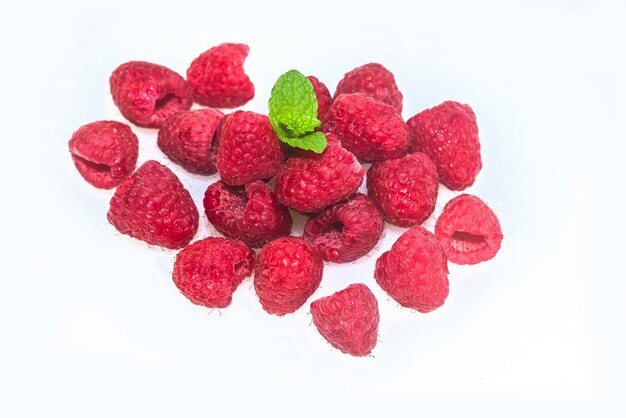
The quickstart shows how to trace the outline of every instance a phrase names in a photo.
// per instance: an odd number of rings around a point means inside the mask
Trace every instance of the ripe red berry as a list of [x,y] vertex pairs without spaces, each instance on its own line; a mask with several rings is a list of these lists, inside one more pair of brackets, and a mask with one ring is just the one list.
[[281,236],[289,235],[292,224],[292,218],[286,207],[279,203],[270,186],[260,180],[249,183],[243,187],[229,187],[222,180],[210,185],[206,190],[203,202],[206,215],[210,223],[220,232],[229,237],[242,240],[252,247],[261,247],[268,242]]
[[475,264],[492,259],[499,250],[503,236],[499,220],[493,211],[478,197],[466,194],[462,194],[454,198],[447,203],[435,226],[435,234],[443,246],[449,261],[458,264]]
[[193,91],[194,100],[201,105],[218,108],[232,108],[242,106],[254,97],[254,86],[244,71],[243,64],[249,52],[249,48],[246,44],[224,43],[209,49],[193,60],[187,71],[187,80]]
[[80,127],[72,136],[68,144],[72,159],[76,168],[84,179],[96,188],[109,189],[116,187],[133,172],[138,156],[138,139],[128,126],[122,123],[113,121],[96,121]]
[[376,245],[383,231],[384,223],[380,212],[367,196],[360,194],[356,194],[347,200],[325,208],[324,210],[307,221],[304,228],[304,237],[309,240],[326,261],[341,263],[353,261],[365,255]]
[[275,133],[267,116],[247,111],[237,111],[226,116],[221,127],[218,138],[219,144],[217,155],[217,169],[223,181],[230,186],[243,185],[252,181],[267,179],[274,176],[278,170],[285,157],[282,145]]
[[179,164],[189,172],[208,175],[216,172],[215,161],[215,153],[218,145],[214,143],[215,133],[224,115],[219,110],[211,109],[196,110],[179,112],[166,120],[158,133],[157,146],[174,162]]
[[475,115],[470,106],[452,101],[446,101],[439,105],[419,113],[407,121],[412,141],[411,150],[425,152],[432,160],[438,168],[440,182],[452,190],[462,190],[472,185],[482,166],[477,124]]
[[437,169],[428,156],[422,153],[416,152],[397,159],[391,159],[373,164],[367,173],[367,187],[369,196],[381,209],[386,220],[395,225],[407,227],[423,223],[434,211],[438,192],[438,180]]
[[400,157],[406,153],[409,147],[410,139],[407,127],[401,116],[394,107],[361,94],[343,94],[336,97],[328,113],[324,131],[334,133],[339,139],[344,147],[363,161],[377,161]]
[[355,356],[365,356],[371,353],[377,342],[379,318],[378,304],[376,298],[366,285],[357,282],[330,296],[323,297],[311,303],[310,308],[314,324],[322,336],[334,347],[347,354]]
[[308,76],[307,78],[313,86],[317,100],[318,104],[318,113],[317,117],[323,125],[324,121],[325,122],[328,111],[333,101],[332,97],[326,85],[320,81],[314,76]]
[[403,97],[397,86],[393,74],[383,66],[377,63],[369,63],[356,68],[345,74],[343,79],[339,82],[334,97],[337,98],[340,94],[360,93],[382,102],[386,103],[394,107],[399,114],[402,110],[402,103]]
[[319,211],[350,196],[356,192],[361,184],[364,176],[364,170],[354,155],[343,148],[337,143],[332,134],[328,134],[328,146],[320,155],[311,152],[297,154],[288,159],[286,163],[281,166],[277,174],[275,191],[280,202],[293,209],[303,213],[311,213]]
[[447,262],[445,253],[440,243],[433,234],[420,226],[415,226],[402,234],[389,251],[382,254],[377,261],[374,275],[377,282],[390,296],[403,306],[425,313],[433,310],[443,305],[449,291]]
[[180,248],[189,243],[197,231],[199,215],[191,196],[176,176],[166,167],[155,161],[151,160],[146,162],[141,166],[117,188],[110,202],[110,206],[107,216],[108,220],[119,232],[144,241],[151,244],[173,249]]
[[254,263],[254,252],[241,241],[224,238],[209,237],[184,247],[176,256],[172,277],[175,284],[182,293],[186,297],[193,303],[211,308],[225,308],[231,304],[233,293],[240,284],[252,271]]
[[191,90],[184,79],[177,73],[161,65],[140,61],[132,61],[121,65],[114,70],[110,78],[110,89],[114,102],[124,117],[136,125],[149,128],[159,128],[168,117],[180,111],[191,109],[192,101]]
[[264,310],[271,314],[275,314],[280,316],[294,312],[302,306],[318,287],[322,278],[323,264],[321,257],[306,240],[298,237],[281,237],[265,245],[258,255],[254,275],[254,286],[262,306]]

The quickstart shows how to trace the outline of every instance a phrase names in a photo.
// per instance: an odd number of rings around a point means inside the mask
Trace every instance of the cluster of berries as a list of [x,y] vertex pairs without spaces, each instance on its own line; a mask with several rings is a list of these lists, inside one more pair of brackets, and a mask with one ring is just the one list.
[[[361,258],[374,248],[383,231],[385,222],[408,228],[385,254],[378,258],[373,276],[382,289],[403,306],[425,313],[441,307],[449,293],[447,262],[473,264],[492,259],[499,249],[503,234],[497,217],[480,198],[463,193],[447,203],[432,233],[420,226],[434,212],[439,183],[454,191],[471,186],[482,166],[476,118],[470,106],[449,101],[419,113],[405,122],[401,115],[403,97],[391,73],[380,64],[370,63],[346,73],[332,97],[325,85],[312,75],[298,82],[313,93],[318,120],[302,122],[292,118],[293,126],[313,126],[313,132],[324,136],[326,143],[321,152],[289,146],[281,139],[294,130],[281,122],[279,133],[271,116],[238,110],[226,115],[217,109],[240,107],[254,97],[254,86],[242,69],[249,47],[241,44],[223,44],[207,50],[192,62],[185,78],[158,64],[135,61],[120,65],[110,76],[111,96],[124,117],[137,126],[158,129],[157,145],[169,159],[193,174],[219,174],[222,179],[208,186],[202,203],[209,222],[225,237],[207,237],[190,244],[198,228],[199,212],[188,191],[174,173],[157,161],[149,160],[135,170],[138,154],[138,139],[127,124],[114,121],[97,121],[78,128],[69,141],[69,150],[78,172],[93,186],[104,189],[117,188],[111,199],[107,219],[118,231],[157,246],[178,250],[172,274],[174,284],[191,302],[211,308],[229,307],[233,293],[247,275],[254,274],[254,287],[264,311],[281,316],[300,309],[322,281],[324,262],[345,263]],[[309,304],[313,322],[323,337],[342,352],[357,356],[368,355],[377,343],[379,315],[377,301],[366,285],[359,283]],[[291,236],[292,220],[290,209],[310,216],[300,237]],[[362,163],[372,163],[367,173],[367,195],[357,193],[366,175]],[[191,110],[193,102],[208,107]],[[283,89],[280,94],[288,97],[291,91]]]

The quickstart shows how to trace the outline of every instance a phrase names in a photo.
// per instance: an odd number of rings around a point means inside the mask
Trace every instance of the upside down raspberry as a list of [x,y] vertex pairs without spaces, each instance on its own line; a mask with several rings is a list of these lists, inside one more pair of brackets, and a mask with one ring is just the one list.
[[447,203],[435,226],[435,234],[441,243],[450,261],[456,264],[475,264],[492,259],[499,250],[503,236],[499,220],[493,211],[478,197],[466,194],[462,194],[454,198]]
[[328,147],[320,154],[309,152],[298,153],[290,158],[280,168],[277,173],[275,190],[279,201],[290,208],[303,213],[311,213],[319,211],[328,206],[348,197],[356,192],[361,184],[364,176],[364,170],[354,155],[341,146],[332,134],[328,134]]
[[249,48],[246,44],[224,43],[209,49],[193,60],[187,71],[187,80],[193,91],[194,100],[201,105],[218,108],[232,108],[242,106],[254,97],[254,86],[244,71],[243,64],[249,52]]
[[323,262],[320,256],[305,239],[297,237],[281,237],[265,245],[257,257],[254,275],[254,286],[262,306],[266,312],[280,316],[294,312],[302,306],[318,287],[322,278]]
[[462,190],[472,185],[482,166],[477,124],[475,115],[470,106],[452,101],[447,101],[430,109],[425,110],[410,118],[407,122],[412,141],[411,150],[424,152],[430,157],[437,167],[441,183],[452,190]]
[[314,76],[307,76],[307,78],[311,83],[313,87],[316,97],[318,104],[318,112],[317,117],[319,121],[323,124],[325,122],[328,111],[333,101],[332,97],[326,85],[320,81]]
[[154,245],[172,249],[181,248],[190,242],[197,230],[198,226],[199,214],[190,194],[176,176],[168,168],[153,160],[149,160],[142,165],[117,188],[110,202],[110,206],[107,216],[108,220],[119,232]]
[[180,112],[168,118],[158,132],[157,145],[170,159],[190,172],[200,174],[212,174],[216,172],[215,161],[215,153],[217,148],[214,139],[217,128],[224,115],[219,110],[211,109],[200,109]]
[[245,277],[249,276],[252,271],[254,263],[254,252],[241,241],[224,238],[209,237],[184,247],[176,256],[172,277],[175,284],[184,296],[188,298],[192,303],[210,308],[225,308],[231,304],[233,293]]
[[191,91],[185,80],[177,73],[161,65],[140,61],[131,61],[121,65],[114,70],[110,78],[110,89],[114,102],[124,117],[136,125],[149,128],[159,128],[168,117],[180,111],[190,109],[192,104],[192,96]]
[[289,235],[292,224],[292,218],[286,207],[279,203],[270,186],[261,181],[255,181],[247,184],[243,187],[229,187],[222,180],[210,185],[205,192],[203,203],[206,215],[210,223],[221,233],[232,238],[240,239],[253,247],[261,247],[270,241],[281,236]]
[[400,115],[394,107],[361,94],[343,94],[336,97],[327,115],[327,121],[324,127],[324,132],[332,132],[337,136],[343,146],[362,161],[377,161],[400,157],[406,153],[409,147],[410,139],[407,126]]
[[371,353],[377,342],[379,318],[378,303],[370,289],[364,284],[359,283],[351,285],[344,289],[329,296],[321,298],[311,303],[310,309],[315,326],[323,337],[334,347],[347,354],[355,356],[365,356]]
[[429,312],[443,305],[449,291],[447,262],[445,253],[441,245],[434,235],[419,225],[416,225],[403,233],[393,245],[391,249],[380,256],[376,263],[374,276],[378,284],[394,299],[401,305],[424,313]]
[[393,74],[382,65],[377,63],[369,63],[356,68],[345,74],[343,78],[338,84],[334,97],[337,98],[339,95],[347,93],[361,93],[372,98],[390,105],[394,107],[399,114],[402,110],[402,103],[403,97],[397,86]]
[[136,136],[127,125],[114,121],[96,121],[80,127],[72,136],[68,144],[72,159],[76,168],[84,179],[95,187],[103,189],[110,189],[118,185],[133,172],[138,156],[138,140]]
[[248,111],[237,111],[226,116],[219,130],[217,158],[217,169],[223,181],[227,184],[232,186],[243,185],[252,181],[267,179],[274,176],[278,170],[285,157],[283,148],[267,116]]
[[382,233],[384,225],[381,213],[366,195],[356,194],[346,201],[327,207],[318,214],[310,218],[306,223],[304,229],[304,237],[309,240],[326,261],[341,263],[353,261],[367,254],[377,243]]
[[434,212],[438,191],[438,180],[437,169],[428,156],[422,153],[416,152],[397,159],[391,159],[373,164],[367,174],[367,187],[369,195],[382,211],[386,220],[393,224],[406,227],[422,223]]

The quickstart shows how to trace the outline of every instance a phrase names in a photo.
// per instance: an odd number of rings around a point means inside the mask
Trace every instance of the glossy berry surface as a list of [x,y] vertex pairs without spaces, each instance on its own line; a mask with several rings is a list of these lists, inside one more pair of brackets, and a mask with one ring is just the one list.
[[379,161],[402,156],[407,152],[410,142],[408,128],[398,111],[392,106],[360,94],[343,94],[336,97],[328,113],[326,123],[324,127],[324,132],[331,132],[337,136],[343,146],[362,161]]
[[132,173],[135,168],[138,156],[138,139],[128,125],[114,121],[97,121],[82,126],[73,134],[68,144],[72,159],[77,170],[85,180],[95,187],[103,189],[110,189],[117,186]]
[[456,264],[475,264],[492,259],[500,249],[503,236],[499,220],[494,212],[478,197],[466,194],[462,194],[454,198],[447,203],[435,226],[435,234],[442,244],[450,261]]
[[350,286],[329,296],[321,298],[311,303],[310,309],[314,324],[322,336],[334,347],[347,354],[355,356],[364,356],[369,354],[376,345],[378,336],[379,313],[377,300],[369,288],[365,284],[357,283]]
[[180,112],[167,119],[159,131],[157,139],[157,145],[170,159],[192,173],[208,175],[216,172],[215,162],[217,147],[215,136],[218,127],[224,115],[219,110],[211,109],[200,109]]
[[262,306],[266,312],[280,316],[294,312],[302,306],[318,287],[322,278],[323,264],[321,257],[306,240],[298,237],[283,237],[275,240],[265,245],[257,257],[254,276],[254,286]]
[[198,226],[199,214],[190,194],[176,176],[165,166],[153,160],[148,160],[117,188],[110,202],[110,206],[107,215],[108,220],[119,232],[151,244],[173,249],[180,248],[188,244],[196,233]]
[[191,91],[185,80],[177,73],[164,66],[142,61],[132,61],[123,64],[116,68],[110,76],[110,91],[114,102],[124,117],[138,126],[149,128],[158,128],[164,123],[166,119],[174,114],[184,110],[189,110],[192,104],[192,96]]
[[376,245],[383,231],[384,223],[381,212],[366,195],[356,194],[347,200],[325,208],[318,214],[310,218],[306,223],[304,229],[304,237],[309,240],[326,261],[338,263],[351,262],[365,255]]
[[232,186],[243,185],[252,181],[266,179],[275,176],[285,157],[283,146],[276,135],[267,116],[247,111],[237,111],[226,116],[219,130],[218,137],[218,148],[216,162],[218,172],[225,183]]
[[412,142],[411,151],[419,151],[428,155],[437,166],[440,182],[452,190],[462,190],[472,185],[482,167],[480,147],[476,117],[472,109],[467,105],[452,101],[446,101],[439,105],[419,113],[407,121]]
[[399,226],[408,227],[423,223],[434,211],[439,188],[437,169],[428,156],[422,153],[416,152],[397,159],[391,159],[373,164],[368,171],[367,178],[367,184],[368,194],[382,211],[386,221]]
[[254,181],[242,187],[228,187],[222,180],[210,185],[206,190],[203,201],[205,213],[210,223],[220,232],[229,237],[239,239],[254,247],[261,247],[268,242],[281,236],[289,235],[292,224],[292,218],[287,208],[279,203],[271,187],[262,181]]
[[382,254],[377,261],[374,276],[377,283],[394,299],[402,306],[426,313],[442,306],[448,295],[449,290],[447,260],[443,249],[440,243],[433,234],[420,226],[414,226],[402,234],[394,244],[390,250]]
[[244,71],[243,64],[249,52],[249,48],[246,44],[224,43],[209,49],[193,60],[187,71],[187,80],[193,92],[194,101],[202,105],[217,108],[233,108],[241,106],[246,103],[254,97],[254,86]]
[[402,110],[402,105],[403,97],[396,84],[395,78],[391,72],[382,65],[378,63],[369,63],[356,68],[345,74],[338,84],[334,97],[336,98],[342,94],[360,93],[394,107],[399,114]]
[[225,308],[231,304],[233,293],[245,277],[249,276],[253,269],[254,263],[254,252],[241,241],[224,238],[208,237],[185,247],[177,254],[172,275],[173,281],[183,295],[189,299],[192,303],[210,308]]

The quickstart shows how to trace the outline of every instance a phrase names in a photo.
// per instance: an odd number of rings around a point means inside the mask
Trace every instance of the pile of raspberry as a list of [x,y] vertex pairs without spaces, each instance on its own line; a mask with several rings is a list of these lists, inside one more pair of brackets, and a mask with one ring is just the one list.
[[[451,190],[460,191],[472,186],[482,166],[476,115],[469,106],[451,100],[422,111],[405,121],[401,115],[403,98],[392,73],[379,63],[365,64],[345,74],[332,97],[327,87],[313,75],[308,77],[317,98],[317,115],[328,144],[321,153],[294,148],[280,141],[267,115],[239,110],[227,114],[222,110],[239,107],[251,100],[256,90],[242,67],[250,49],[246,45],[227,43],[209,49],[191,62],[185,78],[164,66],[142,61],[124,62],[109,77],[112,99],[124,117],[135,126],[158,129],[156,144],[171,161],[191,173],[206,175],[218,173],[221,179],[207,186],[203,201],[204,215],[221,235],[195,239],[200,213],[184,183],[166,166],[151,159],[137,168],[138,139],[128,124],[115,121],[96,121],[80,127],[69,140],[69,149],[76,168],[85,180],[99,189],[115,189],[106,218],[120,233],[167,249],[179,249],[173,267],[172,282],[190,302],[210,308],[227,308],[231,303],[233,293],[250,274],[261,306],[269,314],[284,316],[299,310],[322,283],[325,263],[351,263],[367,255],[379,241],[386,223],[408,228],[377,260],[372,276],[386,293],[404,307],[426,313],[441,307],[449,294],[448,263],[475,264],[494,258],[504,237],[497,217],[481,198],[463,193],[446,203],[432,233],[421,226],[434,212],[440,183]],[[379,312],[376,297],[364,283],[358,283],[309,304],[316,330],[334,347],[353,356],[369,355],[378,342]],[[302,236],[292,236],[292,210],[308,216]],[[357,192],[366,177],[367,195]]]

